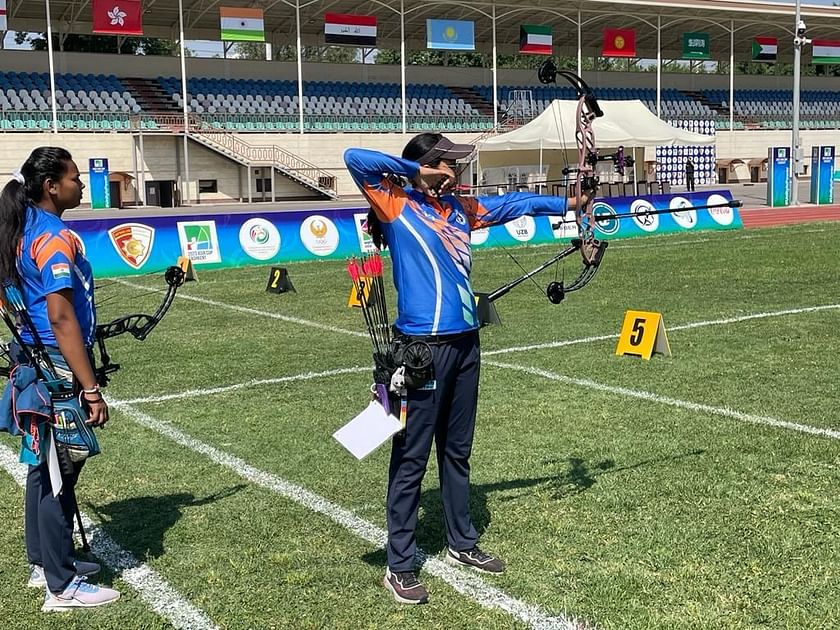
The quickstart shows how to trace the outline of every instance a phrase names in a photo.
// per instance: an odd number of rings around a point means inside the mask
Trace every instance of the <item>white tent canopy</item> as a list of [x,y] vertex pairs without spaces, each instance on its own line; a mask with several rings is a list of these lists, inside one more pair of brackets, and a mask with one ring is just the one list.
[[[653,147],[667,145],[679,145],[702,146],[715,144],[714,136],[695,133],[674,127],[661,120],[639,100],[599,101],[605,116],[596,119],[593,124],[597,147]],[[479,144],[478,150],[482,152],[546,149],[576,149],[575,132],[577,117],[577,101],[567,100],[555,100],[542,113],[525,125],[513,131],[488,138]]]

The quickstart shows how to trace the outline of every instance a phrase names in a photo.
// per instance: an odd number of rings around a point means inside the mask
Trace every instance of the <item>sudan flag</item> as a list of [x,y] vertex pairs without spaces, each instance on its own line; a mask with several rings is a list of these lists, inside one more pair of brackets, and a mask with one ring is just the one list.
[[552,36],[551,27],[547,25],[521,25],[520,30],[520,43],[519,52],[525,54],[552,55]]
[[752,58],[754,61],[767,62],[775,62],[777,58],[777,38],[771,37],[756,37],[753,42],[752,47]]

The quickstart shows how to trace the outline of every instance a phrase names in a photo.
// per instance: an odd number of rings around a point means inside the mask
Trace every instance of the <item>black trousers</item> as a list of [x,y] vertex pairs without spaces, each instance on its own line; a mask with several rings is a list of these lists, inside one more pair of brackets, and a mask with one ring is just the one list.
[[63,591],[76,574],[74,563],[75,559],[73,537],[73,519],[76,508],[75,486],[83,464],[76,464],[72,475],[64,475],[62,490],[58,497],[53,496],[47,463],[36,466],[29,466],[25,497],[25,539],[28,562],[43,566],[49,590],[55,593]]
[[687,191],[692,192],[695,190],[694,174],[692,173],[686,175],[686,179]]
[[392,443],[387,500],[388,543],[387,548],[388,565],[392,571],[413,571],[416,551],[416,529],[422,481],[425,474],[433,437],[435,441],[448,546],[456,550],[467,550],[476,545],[477,533],[471,519],[469,504],[469,464],[475,424],[480,366],[479,334],[475,331],[449,342],[431,345],[434,367],[434,389],[408,390],[406,430],[394,438]]

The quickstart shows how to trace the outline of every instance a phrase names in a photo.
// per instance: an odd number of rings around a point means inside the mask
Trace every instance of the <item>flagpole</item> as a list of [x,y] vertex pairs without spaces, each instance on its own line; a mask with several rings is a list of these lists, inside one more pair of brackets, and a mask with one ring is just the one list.
[[57,105],[55,80],[54,53],[52,42],[52,30],[51,23],[50,0],[45,0],[47,35],[48,57],[50,80],[52,119],[52,125],[53,133],[58,133]]
[[492,24],[492,53],[493,57],[492,70],[493,94],[493,105],[494,129],[498,130],[498,88],[497,65],[496,16],[496,8],[494,3],[492,10],[492,14],[491,18]]
[[301,37],[300,14],[300,0],[295,3],[296,15],[296,40],[297,52],[296,56],[297,60],[298,89],[299,107],[299,133],[304,134],[304,102],[302,76],[302,46]]
[[186,58],[185,46],[186,48],[183,14],[183,0],[179,0],[180,57],[183,107],[183,122],[184,126],[183,143],[185,177],[181,201],[182,205],[190,202],[190,175],[188,146],[189,136],[189,108],[187,87],[186,66],[185,58]]
[[803,166],[803,159],[801,143],[799,132],[800,114],[800,79],[801,47],[811,41],[804,38],[805,25],[800,18],[800,0],[796,0],[796,8],[794,30],[795,35],[793,40],[794,46],[793,100],[792,142],[793,164],[791,175],[791,205],[795,206],[799,205],[798,186],[797,176],[801,173]]
[[404,0],[401,0],[400,9],[401,49],[400,57],[401,61],[401,126],[403,135],[407,133],[407,118],[406,65],[406,59],[405,30],[405,11]]

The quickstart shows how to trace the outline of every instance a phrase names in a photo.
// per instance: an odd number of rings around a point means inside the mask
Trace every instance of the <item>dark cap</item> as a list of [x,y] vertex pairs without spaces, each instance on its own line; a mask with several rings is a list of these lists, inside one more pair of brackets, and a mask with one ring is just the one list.
[[430,151],[416,160],[420,165],[437,163],[441,160],[457,160],[465,158],[473,154],[475,150],[474,145],[464,144],[455,144],[443,136]]

